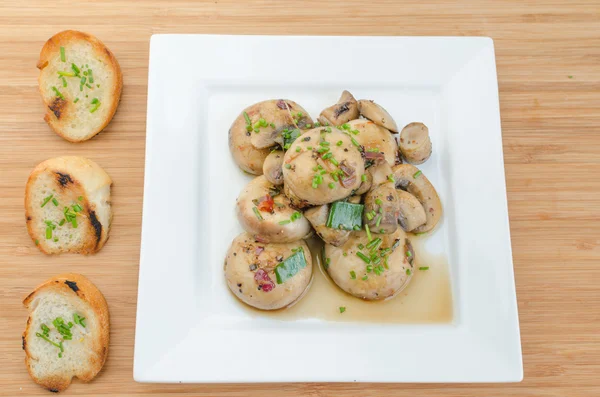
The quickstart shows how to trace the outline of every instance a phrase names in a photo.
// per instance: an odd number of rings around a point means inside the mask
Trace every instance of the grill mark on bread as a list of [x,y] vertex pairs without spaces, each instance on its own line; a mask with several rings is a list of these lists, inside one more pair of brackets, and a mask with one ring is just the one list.
[[59,97],[55,97],[52,103],[49,107],[49,108],[54,114],[57,118],[58,119],[60,119],[62,113],[64,108],[65,108],[66,102],[65,100]]
[[101,239],[102,233],[102,226],[100,222],[98,220],[96,216],[95,211],[90,211],[89,214],[89,218],[94,229],[96,237],[96,246],[97,246]]
[[65,174],[58,172],[56,172],[57,178],[57,180],[61,187],[65,187],[68,183],[73,183],[73,181],[69,174]]
[[25,335],[22,335],[22,349],[25,350],[26,350],[26,344]]
[[77,292],[78,290],[79,292],[79,287],[78,287],[76,282],[67,280],[66,279],[65,283],[68,287],[72,289],[76,294]]

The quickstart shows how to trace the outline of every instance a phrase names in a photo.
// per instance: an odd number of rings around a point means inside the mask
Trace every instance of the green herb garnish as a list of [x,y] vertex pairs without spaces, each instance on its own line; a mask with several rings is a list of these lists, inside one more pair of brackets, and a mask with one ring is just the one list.
[[429,270],[429,267],[427,266],[423,267],[419,267],[419,270],[424,271]]
[[62,62],[66,62],[65,48],[62,45],[60,48],[60,58]]
[[350,270],[350,275],[351,279],[356,279],[356,274],[354,270],[352,270],[351,272]]
[[85,322],[85,317],[82,317],[75,313],[73,315],[74,323],[80,325],[84,327],[86,327]]
[[339,309],[340,313],[344,313],[346,311],[346,307],[339,307]]
[[331,207],[326,225],[327,227],[336,229],[353,230],[355,226],[362,227],[362,214],[364,206],[360,204],[356,204],[340,201],[332,203]]
[[306,261],[303,250],[300,246],[299,249],[292,255],[286,259],[281,263],[275,267],[276,280],[279,285],[283,283],[295,275],[302,269],[306,267]]
[[64,99],[64,97],[60,91],[54,86],[51,87],[54,92],[55,92],[56,96],[61,97],[59,98]]
[[362,259],[365,263],[369,264],[371,262],[370,258],[366,256],[366,255],[359,251],[359,252],[356,253],[357,256]]
[[263,220],[263,218],[259,211],[257,207],[255,207],[257,206],[253,207],[253,211],[257,218],[261,221]]
[[423,173],[422,172],[420,170],[416,172],[413,176],[414,180],[415,179],[420,175]]
[[44,207],[53,197],[53,195],[49,195],[51,196],[46,197],[43,201],[41,205],[41,207]]

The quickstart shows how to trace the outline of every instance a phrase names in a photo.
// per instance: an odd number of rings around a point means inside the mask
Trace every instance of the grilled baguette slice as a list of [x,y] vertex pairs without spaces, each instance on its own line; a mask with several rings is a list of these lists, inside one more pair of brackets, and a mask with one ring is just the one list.
[[41,251],[47,254],[55,254],[65,252],[88,254],[98,252],[108,239],[112,216],[110,197],[111,178],[101,167],[89,159],[73,156],[67,156],[49,159],[39,164],[31,173],[26,186],[25,199],[26,222],[29,234]]
[[111,51],[96,37],[78,31],[68,30],[56,34],[46,42],[41,51],[37,66],[40,70],[39,81],[39,88],[46,107],[46,113],[44,119],[56,133],[68,141],[77,142],[88,140],[105,128],[113,117],[119,104],[122,88],[122,75],[119,64]]
[[[36,288],[23,302],[29,313],[27,325],[22,337],[23,348],[26,355],[25,361],[29,374],[35,382],[53,392],[65,391],[74,376],[85,382],[91,381],[101,370],[107,358],[109,343],[109,313],[106,301],[101,292],[84,276],[77,274],[62,274],[48,280]],[[65,340],[54,324],[57,318],[62,319],[67,327],[72,323],[69,329],[73,339]],[[43,336],[57,344],[62,343],[62,350],[47,340]],[[75,322],[75,314],[85,319],[79,322]],[[48,328],[45,336],[42,324]]]

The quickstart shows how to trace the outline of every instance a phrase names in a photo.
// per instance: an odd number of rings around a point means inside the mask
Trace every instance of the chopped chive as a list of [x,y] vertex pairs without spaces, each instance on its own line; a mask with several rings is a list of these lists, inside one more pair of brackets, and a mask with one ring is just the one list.
[[362,244],[358,244],[358,248],[361,250],[364,249],[364,245]]
[[80,70],[73,62],[71,65],[71,68],[77,76],[78,75],[80,74]]
[[368,224],[365,224],[365,229],[369,243],[372,239],[372,237]]
[[383,204],[381,200],[380,200],[378,197],[375,201],[376,204],[381,206]]
[[409,251],[406,251],[406,257],[410,258],[412,255],[413,254]]
[[71,72],[59,71],[57,72],[60,77],[75,77],[75,74]]
[[424,271],[429,270],[429,267],[427,266],[423,267],[419,267],[419,270]]
[[310,123],[308,124],[306,124],[305,127],[310,129],[312,126]]
[[363,278],[362,276],[362,280],[365,281],[369,278],[368,277],[366,274]]
[[63,87],[67,87],[67,82],[65,78],[63,77],[61,77],[62,82],[63,86]]
[[285,164],[284,168],[285,167],[287,169],[291,169],[291,164]]
[[277,126],[273,123],[270,123],[271,128],[275,129],[276,127]]
[[53,240],[54,242],[58,242],[59,240],[59,239],[55,237]]
[[362,174],[361,176],[361,180],[362,182],[366,182],[367,181],[367,177],[366,174]]
[[335,184],[332,182],[328,184],[328,186],[330,189],[334,189],[335,188]]
[[292,223],[293,222],[301,218],[302,218],[302,214],[300,212],[296,211],[291,215],[290,219],[291,219]]
[[346,307],[339,307],[339,309],[340,313],[344,313],[346,311]]
[[291,221],[289,220],[285,220],[278,222],[280,226],[281,225],[285,225],[291,223]]
[[99,103],[99,102],[98,98],[93,98],[91,102],[91,104],[95,104]]
[[414,180],[415,179],[420,175],[423,173],[422,172],[420,170],[416,172],[413,176]]
[[47,227],[46,230],[46,239],[51,239],[52,237],[52,229],[51,227]]
[[66,62],[65,48],[62,45],[60,48],[60,57],[62,62]]
[[244,117],[247,125],[251,125],[251,120],[248,114],[246,113],[248,112],[243,112]]
[[360,133],[359,130],[351,130],[350,132],[355,135],[358,135]]
[[55,206],[58,206],[59,204],[56,198],[52,198],[52,201]]
[[369,221],[373,219],[373,215],[369,212],[365,214],[366,217]]
[[79,98],[74,98],[76,99],[72,102],[77,103],[79,100]]
[[39,240],[37,239],[36,238],[35,243],[36,246],[39,245]]
[[380,229],[379,232],[381,234],[385,233],[385,230],[384,229]]
[[377,218],[375,227],[379,227],[380,225],[380,223],[382,219],[382,215],[378,215],[378,218]]
[[53,195],[49,195],[51,196],[46,197],[43,201],[41,205],[41,207],[44,207],[53,197]]
[[352,136],[351,138],[352,144],[357,147],[360,147],[360,145]]
[[356,255],[360,258],[366,263],[369,264],[371,262],[370,258],[366,256],[366,255],[361,252],[357,252]]
[[406,273],[407,275],[411,275],[411,270],[410,269],[406,269]]
[[71,223],[73,228],[77,228],[78,226],[77,222],[76,217],[74,217],[71,219]]
[[296,152],[300,152],[301,150],[302,149],[298,146],[297,148],[296,146]]
[[78,204],[74,204],[72,207],[75,213],[76,212],[80,212],[82,211],[82,207]]
[[61,219],[60,223],[59,221],[59,226],[63,226],[66,221],[65,219]]
[[354,270],[352,270],[351,272],[350,270],[350,275],[351,279],[356,279],[356,274]]
[[395,180],[393,174],[389,174],[387,178],[390,182],[395,183]]
[[382,241],[379,237],[369,242],[366,246],[369,249],[373,248],[375,246]]
[[87,76],[88,74],[87,70],[86,72],[85,70],[83,73],[84,76]]
[[263,220],[263,219],[262,215],[259,212],[257,207],[253,207],[253,211],[257,218],[261,221]]
[[79,196],[78,199],[79,201],[83,201],[83,196]]
[[89,82],[93,84],[94,82],[92,71],[90,68],[88,71]]
[[84,84],[89,88],[92,88],[92,86],[88,83]]
[[355,225],[353,228],[353,230],[357,231],[360,230],[360,226],[359,225]]
[[52,90],[55,92],[56,96],[61,97],[59,98],[64,99],[64,97],[58,89],[54,86],[52,86]]
[[101,103],[99,102],[98,102],[90,109],[90,113],[93,113],[100,107]]
[[311,150],[314,148],[311,146],[307,146],[307,150]]
[[327,141],[323,140],[318,143],[322,146],[328,146],[331,144]]
[[343,252],[343,256],[346,257],[347,256],[347,252]]
[[366,272],[369,273],[373,271],[373,266],[371,265],[367,265],[366,268]]

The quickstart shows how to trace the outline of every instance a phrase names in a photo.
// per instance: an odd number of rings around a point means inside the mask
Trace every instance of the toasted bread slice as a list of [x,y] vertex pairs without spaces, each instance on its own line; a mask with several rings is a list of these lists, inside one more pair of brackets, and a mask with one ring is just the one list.
[[111,179],[101,167],[89,159],[73,156],[65,156],[47,160],[39,164],[31,173],[26,186],[25,201],[26,222],[29,234],[39,248],[46,254],[69,252],[85,254],[95,253],[102,248],[108,238],[112,217],[110,194]]
[[58,135],[71,142],[81,142],[89,139],[104,129],[112,119],[119,103],[122,89],[122,75],[119,64],[113,54],[100,40],[89,34],[71,30],[67,30],[56,34],[46,42],[41,51],[37,66],[40,70],[39,81],[40,92],[47,109],[44,119]]
[[[109,343],[109,315],[108,306],[102,293],[84,276],[77,274],[63,274],[45,281],[22,301],[29,311],[27,325],[22,337],[23,349],[26,354],[25,362],[29,373],[35,382],[53,392],[63,391],[69,386],[74,376],[85,382],[91,381],[101,370],[107,358]],[[62,322],[72,337],[65,336],[64,328],[57,325]]]

